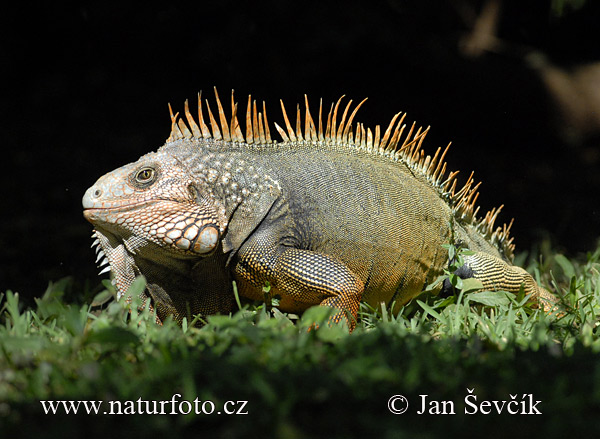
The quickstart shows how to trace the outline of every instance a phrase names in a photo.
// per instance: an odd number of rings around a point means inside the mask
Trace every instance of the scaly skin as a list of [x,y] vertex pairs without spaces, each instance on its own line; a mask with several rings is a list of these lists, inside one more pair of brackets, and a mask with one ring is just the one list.
[[320,116],[315,125],[307,106],[303,133],[299,117],[294,131],[284,111],[285,130],[276,125],[285,142],[272,143],[266,114],[259,113],[249,99],[246,121],[246,137],[242,135],[232,98],[232,118],[227,120],[217,95],[220,128],[209,109],[211,133],[201,112],[196,122],[185,105],[187,124],[172,114],[172,132],[164,147],[100,178],[83,196],[84,216],[91,222],[121,297],[137,275],[144,275],[149,283],[143,299],[150,298],[160,321],[172,314],[176,318],[231,312],[233,304],[232,280],[236,281],[241,295],[262,301],[265,281],[271,283],[271,294],[280,296],[280,309],[298,313],[315,304],[337,308],[333,321],[346,320],[353,329],[361,299],[377,308],[382,303],[396,311],[438,277],[448,262],[448,255],[441,245],[454,240],[476,253],[466,258],[468,276],[480,279],[486,289],[518,292],[522,286],[532,299],[549,309],[556,300],[522,269],[509,264],[513,248],[507,227],[492,228],[499,209],[479,219],[476,215],[477,186],[470,177],[464,188],[455,191],[455,173],[445,174],[444,152],[439,149],[433,158],[422,154],[421,143],[426,132],[412,128],[401,144],[403,125],[397,114],[382,137],[378,126],[374,134],[359,123],[354,130],[351,125],[358,106],[349,116],[350,103],[338,120],[339,102],[329,114],[325,131]]

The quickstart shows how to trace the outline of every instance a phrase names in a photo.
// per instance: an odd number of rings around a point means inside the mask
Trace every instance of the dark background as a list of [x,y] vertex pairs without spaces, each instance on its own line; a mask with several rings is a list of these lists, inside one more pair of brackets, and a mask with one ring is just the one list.
[[[321,2],[276,0],[263,2],[164,2],[160,7],[146,7],[142,2],[42,2],[25,6],[2,6],[0,53],[3,66],[1,118],[2,124],[0,247],[0,291],[12,289],[27,297],[40,296],[50,281],[73,275],[77,285],[99,283],[89,236],[92,228],[82,217],[81,196],[99,176],[160,146],[170,132],[167,101],[178,110],[201,89],[211,97],[215,85],[224,97],[232,87],[243,104],[248,93],[266,102],[271,122],[281,123],[278,98],[293,106],[307,93],[314,104],[336,100],[342,93],[355,100],[370,97],[356,118],[370,126],[387,124],[395,111],[408,111],[408,119],[432,128],[425,145],[428,153],[453,141],[448,160],[451,169],[460,169],[463,180],[473,170],[482,183],[480,201],[483,210],[505,204],[500,222],[516,218],[513,231],[518,250],[526,250],[548,237],[554,246],[572,256],[595,247],[600,221],[596,192],[600,188],[598,131],[578,129],[573,136],[541,77],[551,67],[567,76],[585,63],[599,60],[599,2],[588,1],[583,8],[552,12],[549,1],[504,2],[497,34],[504,48],[468,57],[460,47],[470,33],[469,10],[477,15],[482,1],[355,1]],[[542,66],[534,70],[526,54],[544,55]]]

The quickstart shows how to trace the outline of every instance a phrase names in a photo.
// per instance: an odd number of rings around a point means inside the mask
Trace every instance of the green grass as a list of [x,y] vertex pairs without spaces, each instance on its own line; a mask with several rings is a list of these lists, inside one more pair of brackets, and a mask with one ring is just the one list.
[[[68,279],[51,284],[33,308],[23,309],[17,294],[7,291],[0,300],[0,429],[10,437],[67,437],[104,436],[133,431],[171,438],[196,433],[208,437],[233,437],[259,435],[269,437],[350,437],[368,434],[384,437],[434,437],[467,428],[494,437],[517,435],[557,437],[583,429],[600,430],[600,337],[599,333],[600,293],[600,249],[579,260],[570,260],[543,247],[541,262],[521,255],[518,262],[528,268],[540,281],[561,296],[563,313],[550,316],[529,307],[526,298],[501,292],[469,294],[462,290],[447,299],[422,295],[394,316],[384,309],[370,309],[364,304],[356,329],[351,335],[341,326],[327,325],[330,309],[315,307],[298,318],[261,304],[246,305],[232,316],[210,316],[202,328],[168,322],[159,328],[148,311],[139,312],[114,301],[99,307],[64,302],[65,292],[73,287]],[[226,401],[247,401],[244,415],[45,415],[40,400],[70,400],[119,401],[131,409],[137,400],[170,401],[177,392],[180,400],[212,401],[218,409]],[[533,394],[543,415],[465,415],[467,389],[473,389],[478,401],[523,399],[523,394]],[[456,415],[417,415],[423,393],[431,399],[454,401]],[[389,397],[402,393],[411,403],[408,413],[393,416],[386,407]],[[102,303],[110,292],[110,282],[103,283],[107,290],[98,295],[95,302]],[[468,291],[474,284],[450,279]],[[134,294],[144,288],[141,280],[132,287]],[[309,329],[316,321],[320,329]]]

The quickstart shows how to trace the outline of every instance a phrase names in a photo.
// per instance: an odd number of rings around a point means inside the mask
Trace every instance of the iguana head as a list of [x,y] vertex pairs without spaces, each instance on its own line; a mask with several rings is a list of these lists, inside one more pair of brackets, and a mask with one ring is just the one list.
[[182,257],[205,256],[214,250],[226,225],[224,209],[215,198],[210,198],[207,191],[199,187],[199,181],[192,181],[192,176],[168,150],[148,154],[140,158],[137,162],[126,165],[103,176],[91,187],[87,190],[83,198],[84,217],[93,224],[99,233],[107,233],[123,239],[133,254],[145,245],[154,245],[172,254],[172,257]]
[[[205,181],[191,174],[186,167],[176,156],[184,157],[189,146],[168,144],[156,152],[145,155],[135,162],[119,168],[103,176],[85,192],[83,199],[84,217],[95,226],[94,236],[102,266],[107,264],[105,271],[111,270],[119,299],[126,292],[136,276],[142,275],[146,277],[151,295],[156,299],[157,291],[161,291],[162,302],[168,302],[167,296],[183,291],[186,278],[189,285],[189,272],[195,261],[209,256],[215,252],[227,224],[224,207]],[[196,145],[194,149],[197,153],[201,149]]]

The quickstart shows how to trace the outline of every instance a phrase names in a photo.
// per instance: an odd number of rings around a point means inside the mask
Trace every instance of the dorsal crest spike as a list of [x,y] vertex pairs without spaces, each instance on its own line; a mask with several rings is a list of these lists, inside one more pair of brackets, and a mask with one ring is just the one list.
[[296,136],[299,141],[303,141],[302,130],[301,113],[299,104],[297,104],[296,126]]
[[216,140],[222,140],[223,138],[220,131],[217,123],[212,113],[208,100],[206,100],[207,109],[209,116],[210,123],[212,130],[212,137]]
[[173,123],[177,116],[175,115],[174,115],[171,104],[169,102],[168,105],[170,116],[171,122]]
[[423,152],[422,147],[423,142],[426,136],[429,131],[430,127],[428,126],[425,130],[421,131],[421,126],[418,131],[418,132],[415,136],[414,140],[416,144],[415,146],[415,150]]
[[332,125],[330,134],[331,140],[335,139],[337,136],[336,126],[337,122],[337,114],[339,106],[345,95],[342,95],[338,100],[334,107],[332,119]]
[[194,136],[192,134],[185,123],[181,118],[177,122],[180,131],[183,137],[183,138],[190,139]]
[[372,132],[370,128],[367,128],[367,143],[366,145],[368,149],[372,149],[373,147],[373,137]]
[[330,107],[330,109],[328,115],[326,128],[324,140],[327,142],[331,138],[332,134],[332,128],[331,124],[332,122],[333,102]]
[[402,115],[397,123],[391,139],[388,145],[388,149],[392,151],[397,151],[399,141],[404,131],[405,126],[404,121],[407,113],[402,113]]
[[304,95],[305,101],[305,134],[304,136],[306,140],[316,140],[316,132],[314,122],[310,113],[307,94]]
[[276,123],[273,124],[281,136],[284,142],[289,142],[290,140],[288,137],[286,132]]
[[396,119],[403,113],[396,113],[393,117],[387,128],[381,141],[380,148],[385,149],[387,143],[391,132],[395,125],[395,123]]
[[375,130],[375,136],[373,144],[373,148],[375,149],[379,149],[380,141],[380,125],[376,125]]
[[290,139],[294,142],[297,140],[291,125],[288,118],[285,108],[285,106],[282,100],[280,100],[282,112],[286,126],[288,134]]
[[217,104],[220,122],[223,138],[226,141],[232,141],[229,133],[228,123],[220,100],[218,94],[216,87],[214,87],[215,98]]
[[[440,181],[440,179],[444,177],[443,176],[445,171],[445,164],[444,159],[451,145],[451,141],[446,147],[439,158],[437,165],[435,169],[432,173],[433,178],[436,183]],[[433,167],[433,162],[432,165]]]
[[177,125],[177,119],[178,113],[174,115],[173,112],[172,108],[170,103],[168,103],[169,113],[170,113],[171,125],[171,131],[169,137],[167,138],[167,142],[171,142],[179,138],[180,134],[179,129]]
[[472,171],[466,182],[462,188],[453,196],[458,201],[462,200],[465,195],[469,190],[471,187],[473,183],[473,178],[474,172]]
[[487,224],[490,230],[492,230],[495,222],[499,213],[503,209],[504,205],[500,205],[499,207],[490,211],[490,215],[488,220],[487,218]]
[[362,125],[359,123],[358,122],[356,128],[355,133],[356,143],[359,147],[364,145],[361,144],[363,139],[362,134]]
[[253,137],[252,118],[252,114],[251,95],[249,95],[248,98],[247,108],[246,115],[246,141],[248,144],[252,144],[254,140]]
[[234,112],[234,116],[232,119],[232,139],[235,141],[240,142],[244,142],[244,137],[241,130],[236,114],[237,114],[237,103],[236,103],[233,110]]
[[443,184],[443,190],[452,197],[453,195],[454,197],[454,192],[456,185],[456,177],[459,173],[459,171],[454,171],[449,174],[447,178]]
[[[346,138],[348,132],[351,132],[353,119],[362,105],[366,102],[368,98],[364,98],[354,109],[349,118],[341,138]],[[361,143],[360,142],[357,138],[357,143]],[[357,125],[357,130],[358,128],[361,125]]]
[[229,129],[231,133],[232,140],[235,140],[235,122],[237,118],[236,116],[237,108],[234,97],[234,91],[232,88],[231,93],[231,118],[229,122]]
[[414,140],[411,140],[411,137],[413,132],[416,125],[416,124],[414,121],[413,123],[408,134],[407,134],[403,143],[401,149],[408,148],[413,144],[414,144]]
[[263,117],[262,113],[259,112],[258,116],[259,128],[259,135],[260,143],[262,144],[266,143],[266,139],[263,122]]
[[426,170],[430,176],[431,175],[433,179],[435,177],[433,173],[435,167],[439,156],[441,151],[441,147],[438,147],[433,157],[431,157],[427,164]]
[[324,139],[323,129],[322,118],[322,113],[323,105],[322,98],[320,98],[319,113],[319,119],[318,136],[318,140],[323,141]]
[[348,112],[349,109],[352,104],[353,101],[350,99],[346,106],[341,119],[337,134],[336,135],[336,139],[338,142],[345,142],[343,134],[345,130],[345,120],[347,116]]
[[189,107],[189,103],[187,99],[186,98],[184,105],[184,110],[186,118],[191,129],[194,137],[196,138],[200,138],[201,137],[201,133],[199,128],[190,112]]
[[237,116],[237,104],[234,99],[234,91],[232,88],[231,97],[231,108],[232,114],[230,123],[230,127],[231,137],[233,141],[241,142],[245,141],[242,134]]
[[[432,158],[430,155],[427,155],[424,160],[421,164],[421,170],[424,172],[428,171],[430,167]],[[438,147],[438,151],[439,153],[439,149]],[[423,150],[422,153],[424,154]]]
[[272,139],[271,139],[269,126],[267,118],[266,105],[264,100],[263,103],[263,116],[264,120],[265,136],[267,142],[270,143],[272,142]]
[[258,118],[258,112],[257,110],[256,101],[253,101],[253,117],[252,115],[253,121],[253,127],[254,143],[260,143],[259,129]]
[[202,92],[201,90],[198,94],[198,121],[199,121],[203,139],[208,139],[212,138],[210,131],[208,127],[205,122],[202,109]]

